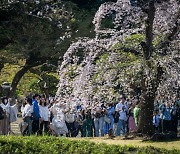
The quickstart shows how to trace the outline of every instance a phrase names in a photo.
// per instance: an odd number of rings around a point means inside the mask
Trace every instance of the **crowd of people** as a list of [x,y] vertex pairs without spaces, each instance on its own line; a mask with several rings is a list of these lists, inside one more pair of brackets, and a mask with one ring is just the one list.
[[10,123],[15,122],[17,119],[18,109],[17,100],[16,103],[13,105],[11,105],[12,100],[10,97],[9,99],[6,97],[2,97],[0,101],[0,135],[6,135],[11,133],[11,130]]
[[[79,136],[84,137],[88,137],[113,136],[123,136],[129,133],[136,133],[138,124],[141,111],[139,105],[140,101],[138,97],[127,100],[125,96],[121,96],[117,102],[90,102],[86,103],[81,101],[81,99],[68,100],[62,101],[60,99],[56,99],[52,97],[47,99],[43,96],[38,95],[40,94],[35,94],[31,100],[30,96],[25,98],[25,104],[21,106],[22,118],[23,120],[20,124],[21,131],[22,135],[33,135],[31,134],[44,135],[42,134],[51,135],[73,137]],[[180,109],[178,101],[167,100],[162,102],[158,101],[155,102],[154,111],[154,115],[152,121],[155,131],[159,133],[175,132],[177,135],[178,122],[180,119]],[[0,105],[4,112],[10,115],[5,118],[0,120],[0,134],[6,134],[7,132],[3,132],[3,130],[8,123],[13,122],[8,120],[11,114],[8,109],[12,110],[17,107],[16,103],[13,107],[8,103],[8,99],[3,98]],[[17,112],[13,112],[14,114]]]

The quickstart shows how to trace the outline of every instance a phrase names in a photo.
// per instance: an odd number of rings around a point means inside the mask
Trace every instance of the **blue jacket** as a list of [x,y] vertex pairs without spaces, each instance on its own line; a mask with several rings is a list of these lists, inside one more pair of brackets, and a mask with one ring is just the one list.
[[157,116],[153,116],[153,125],[156,127],[158,127],[160,122],[160,115],[155,115]]
[[171,120],[171,115],[172,109],[170,108],[165,108],[162,113],[163,116],[162,117],[163,120]]
[[113,129],[114,121],[114,119],[113,114],[115,113],[115,109],[116,108],[112,107],[108,109],[107,110],[107,117],[111,119],[111,123],[109,125],[106,121],[104,124],[104,134],[108,134],[109,130],[112,129]]
[[34,120],[39,120],[39,118],[41,118],[38,104],[37,100],[33,99],[32,103],[33,105],[33,114],[34,118],[33,116]]

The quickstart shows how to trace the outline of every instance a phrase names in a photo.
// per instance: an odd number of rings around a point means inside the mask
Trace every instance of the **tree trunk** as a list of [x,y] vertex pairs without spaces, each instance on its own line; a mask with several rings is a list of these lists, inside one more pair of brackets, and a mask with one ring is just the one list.
[[153,135],[154,131],[153,124],[152,119],[153,121],[153,116],[154,104],[155,94],[153,89],[153,91],[149,91],[148,89],[149,88],[145,86],[143,91],[142,92],[142,97],[139,105],[141,110],[140,111],[140,115],[138,127],[138,132],[142,133],[144,135],[149,136]]
[[44,88],[44,93],[47,100],[49,97],[49,88]]
[[0,73],[1,71],[4,67],[4,64],[2,63],[0,63]]
[[146,42],[142,42],[141,44],[143,51],[144,58],[145,60],[149,60],[151,58],[153,51],[153,42],[152,44],[153,40],[153,24],[155,16],[155,13],[156,9],[155,11],[154,1],[150,1],[148,5],[147,14],[147,19],[145,23],[146,24],[145,33],[146,38]]
[[[3,69],[4,65],[5,64],[0,61],[0,74],[2,69]],[[0,94],[2,95],[3,90],[0,84]]]
[[1,71],[4,67],[4,63],[5,63],[3,59],[4,58],[0,59],[0,73]]
[[[144,58],[144,62],[145,62],[143,71],[141,83],[142,93],[142,97],[139,105],[141,110],[140,113],[140,117],[138,127],[138,132],[140,132],[145,135],[150,136],[152,135],[154,131],[153,128],[153,121],[152,123],[153,117],[154,103],[155,95],[157,88],[156,75],[155,77],[152,73],[151,74],[152,70],[150,70],[155,68],[151,67],[151,62],[149,62],[150,58],[152,57],[153,49],[153,25],[155,14],[156,9],[155,11],[154,1],[150,1],[148,5],[147,13],[146,28],[145,32],[146,38],[146,42],[142,42],[141,44],[143,49]],[[150,72],[147,74],[144,72],[146,71]]]
[[154,102],[154,98],[153,98],[146,97],[142,99],[146,99],[144,101],[140,103],[140,107],[141,109],[140,113],[141,115],[139,120],[138,131],[139,132],[140,132],[144,135],[148,136],[152,136],[154,132],[153,124],[152,120],[153,118]]
[[23,68],[16,73],[14,78],[13,79],[11,86],[11,89],[9,93],[8,92],[8,97],[11,97],[15,95],[15,92],[17,88],[17,86],[19,82],[25,73],[32,67],[34,66],[30,65],[24,65]]
[[153,135],[154,131],[153,122],[154,101],[156,96],[157,89],[162,78],[163,72],[163,71],[162,67],[157,64],[157,67],[152,69],[157,72],[154,75],[150,72],[152,71],[149,67],[149,73],[145,74],[145,71],[143,75],[142,73],[141,85],[142,91],[142,95],[140,103],[140,109],[141,109],[140,113],[140,117],[138,127],[138,132],[139,132],[147,136],[149,136]]

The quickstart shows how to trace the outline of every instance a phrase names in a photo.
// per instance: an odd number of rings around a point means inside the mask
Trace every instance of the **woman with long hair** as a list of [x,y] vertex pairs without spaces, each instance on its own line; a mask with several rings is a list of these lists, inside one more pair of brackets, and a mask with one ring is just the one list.
[[9,115],[7,111],[8,110],[7,106],[8,102],[8,98],[6,97],[2,97],[1,100],[0,104],[2,115],[3,113],[3,119],[0,120],[0,135],[7,135],[9,131],[10,127],[9,129]]
[[27,127],[24,132],[22,132],[23,135],[27,134],[25,135],[31,135],[32,133],[32,120],[31,119],[32,109],[33,111],[32,106],[32,99],[28,97],[26,97],[25,100],[25,105],[22,111],[22,115],[23,121],[27,123],[28,124]]
[[16,104],[15,104],[11,106],[10,103],[12,100],[10,97],[9,99],[5,96],[6,97],[2,97],[1,100],[0,105],[1,109],[4,113],[2,114],[4,114],[4,118],[1,120],[0,121],[0,134],[6,135],[11,132],[10,123],[16,121],[17,119],[17,111],[18,113],[17,106],[17,102],[16,100]]
[[46,102],[46,98],[42,97],[40,100],[40,102],[39,106],[41,119],[40,122],[40,129],[39,133],[41,136],[43,132],[47,134],[49,130],[49,127],[48,126],[50,122],[50,112],[48,106]]

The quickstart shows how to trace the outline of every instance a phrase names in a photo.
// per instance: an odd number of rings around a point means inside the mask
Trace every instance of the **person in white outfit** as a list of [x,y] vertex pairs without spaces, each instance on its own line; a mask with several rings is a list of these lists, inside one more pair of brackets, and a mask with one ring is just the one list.
[[32,124],[31,115],[33,111],[32,100],[31,98],[26,97],[25,102],[26,103],[23,109],[22,110],[22,115],[23,121],[27,123],[28,125],[27,129],[23,130],[25,131],[21,133],[24,135],[31,135],[32,133]]
[[60,103],[57,103],[57,102],[52,106],[51,110],[53,114],[52,125],[51,125],[53,130],[55,134],[56,135],[65,135],[69,132],[68,131],[65,121],[65,116],[62,110]]
[[120,135],[122,131],[122,135],[125,135],[126,131],[126,127],[127,117],[128,119],[127,115],[127,111],[128,109],[126,103],[127,105],[126,98],[127,97],[123,96],[122,95],[120,103],[117,104],[115,109],[118,113],[119,111],[119,120],[117,126],[116,132],[116,136],[120,136]]
[[17,115],[18,111],[17,106],[17,101],[16,104],[11,106],[10,103],[12,99],[9,98],[9,99],[6,97],[2,97],[1,100],[0,105],[4,112],[5,112],[5,116],[4,119],[0,120],[0,134],[6,135],[11,132],[10,124],[11,122],[15,122],[17,119]]
[[40,120],[40,129],[39,134],[42,135],[43,133],[43,132],[47,134],[49,131],[50,116],[50,112],[48,106],[46,102],[46,100],[43,96],[40,101],[39,107],[41,119]]

